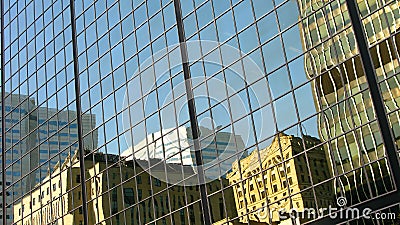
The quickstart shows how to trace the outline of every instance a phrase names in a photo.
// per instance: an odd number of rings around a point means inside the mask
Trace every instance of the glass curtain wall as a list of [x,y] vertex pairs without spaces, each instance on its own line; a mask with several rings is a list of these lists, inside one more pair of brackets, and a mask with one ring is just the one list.
[[[52,0],[3,0],[1,6],[1,122],[1,224],[31,225],[54,224],[114,225],[143,224],[214,225],[305,224],[329,222],[333,224],[395,224],[399,214],[399,119],[400,23],[399,4],[397,0],[227,0]],[[356,218],[358,216],[332,217],[323,209],[333,208],[337,210],[369,208],[371,213],[389,216],[381,219]],[[307,215],[292,212],[312,212]]]

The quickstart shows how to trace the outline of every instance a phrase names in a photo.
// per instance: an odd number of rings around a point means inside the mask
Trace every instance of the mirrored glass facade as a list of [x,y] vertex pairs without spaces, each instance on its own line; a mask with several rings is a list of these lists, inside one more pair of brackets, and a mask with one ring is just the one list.
[[393,0],[86,0],[1,0],[1,79],[0,224],[31,225],[57,224],[64,225],[196,225],[355,224],[398,224],[400,218],[400,1]]

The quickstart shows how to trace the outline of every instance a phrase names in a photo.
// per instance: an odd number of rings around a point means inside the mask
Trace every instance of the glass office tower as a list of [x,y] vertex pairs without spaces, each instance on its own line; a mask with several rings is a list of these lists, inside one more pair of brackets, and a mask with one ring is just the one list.
[[[400,206],[400,114],[400,2],[395,0],[97,0],[2,0],[1,5],[1,170],[0,223],[24,225],[61,224],[141,225],[146,224],[197,225],[322,224],[395,224],[399,222]],[[356,211],[369,210],[371,215],[385,215],[378,218],[339,214],[348,209]],[[336,208],[328,215],[326,208]],[[308,214],[292,212],[313,212]]]

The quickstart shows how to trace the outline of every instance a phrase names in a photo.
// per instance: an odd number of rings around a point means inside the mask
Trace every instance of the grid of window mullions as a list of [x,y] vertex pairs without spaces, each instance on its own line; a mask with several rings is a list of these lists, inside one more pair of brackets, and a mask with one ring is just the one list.
[[[68,6],[64,6],[66,7],[58,14],[56,18],[60,18],[64,16],[63,14],[68,12]],[[40,18],[36,18],[36,20],[31,24],[27,26],[28,28],[23,31],[22,34],[28,35],[27,34],[29,27],[34,26],[35,26],[35,21]],[[49,24],[46,24],[46,26],[42,27],[41,30],[37,31],[34,32],[39,33],[45,32],[46,28],[50,26],[52,26],[50,22]],[[35,42],[35,38],[33,37],[32,36],[30,40],[26,40],[24,41],[28,43],[25,43],[26,48],[28,47],[29,43],[34,42]],[[9,50],[13,44],[19,42],[18,38],[17,38],[9,45],[7,47],[5,51],[8,52],[7,50]],[[56,35],[62,35],[64,30],[65,30],[69,27],[67,25],[65,29],[60,30],[58,34],[53,34],[53,36]],[[5,62],[7,63],[11,62],[12,59],[9,57],[6,57],[6,61],[7,59],[9,60]],[[49,43],[40,50],[38,52],[45,49],[50,43]],[[28,54],[27,56],[27,60],[26,65],[27,65],[29,61]],[[19,55],[14,55],[12,58],[14,58],[18,56]],[[53,40],[57,39],[56,38],[55,36]],[[23,11],[19,12],[21,13],[25,12]],[[62,21],[62,23],[65,23],[65,21]],[[12,76],[11,75],[9,79],[11,79]],[[21,68],[21,66],[17,67],[20,68]],[[33,55],[31,59],[34,57]],[[51,7],[50,5],[49,9]],[[68,44],[69,43],[65,44],[68,45]],[[53,17],[54,19],[54,14]],[[26,64],[22,65],[23,66]]]
[[[82,96],[88,93],[90,93],[90,87],[94,87],[94,86],[99,85],[101,86],[103,80],[110,76],[112,76],[114,73],[116,71],[123,67],[124,67],[123,63],[122,65],[120,65],[115,69],[114,69],[109,73],[105,75],[103,75],[105,76],[94,83],[92,85],[91,83],[89,88],[83,93],[80,95]],[[157,86],[161,86],[168,83],[171,83],[174,78],[175,78],[182,73],[180,71],[175,74],[159,85]],[[137,99],[133,102],[130,102],[128,106],[125,108],[127,108],[144,99],[149,95],[149,93],[145,93],[143,97],[141,99]],[[140,71],[138,73],[130,78],[127,82],[128,83],[141,76],[141,75]],[[87,109],[85,110],[89,111],[94,105],[96,105],[102,101],[100,100],[98,101],[93,103],[93,105]],[[103,99],[105,99],[113,95],[116,92],[112,92],[103,97]],[[176,48],[174,49],[173,49],[165,55],[163,56],[169,56],[169,54],[173,51],[177,50],[177,48]],[[125,86],[124,84],[116,88],[116,91],[119,90]],[[154,68],[150,65],[143,69],[144,70]],[[175,99],[182,97],[185,94],[181,94],[181,95],[174,98]],[[138,55],[134,55],[134,56],[128,59],[128,60],[133,58]],[[163,59],[158,59],[155,63],[161,60]],[[110,51],[104,54],[104,55],[112,51],[110,49]],[[96,65],[95,64],[97,61],[92,64],[92,65]],[[84,81],[87,82],[89,81]]]
[[[57,55],[62,52],[65,52],[65,48],[61,48],[57,51],[59,52],[54,52],[51,58],[48,59],[48,62],[49,61],[56,58],[56,54]],[[59,70],[53,77],[49,79],[49,80],[56,77],[58,75],[64,70],[68,68],[71,64],[67,64],[69,65],[65,65],[61,68]],[[68,25],[65,29],[61,30],[58,36],[61,36],[66,35],[65,32],[66,31],[67,31],[69,27]],[[28,61],[27,60],[26,64],[20,66],[24,67],[28,65],[30,60],[34,60],[35,60],[34,56]],[[46,48],[48,46],[52,43],[50,42],[39,51],[44,51]],[[32,73],[27,79],[28,81],[31,77],[36,76],[38,76],[34,73]],[[46,83],[43,83],[39,88],[38,86],[36,90],[38,90],[46,85]],[[37,68],[37,71],[41,69],[41,68],[45,68],[45,62],[41,67]],[[71,43],[71,41],[67,43],[66,42],[65,47],[66,47],[70,45]],[[28,97],[30,97],[34,95],[36,93],[29,93],[32,95]],[[6,83],[12,79],[12,76]],[[36,84],[37,86],[38,82],[36,79]],[[36,39],[32,39],[32,43],[34,40]],[[51,26],[51,23],[50,25],[47,26]],[[62,89],[63,87],[59,88]],[[44,30],[45,29],[41,30],[44,31]],[[56,66],[56,64],[53,65]],[[15,72],[18,73],[18,72],[19,71]],[[56,95],[56,93],[53,94]],[[69,84],[65,85],[66,86]]]
[[[127,34],[126,34],[124,38],[118,41],[112,46],[110,44],[110,50],[107,51],[98,57],[99,59],[109,52],[111,52],[112,47],[119,45],[117,44],[123,43],[124,39],[136,33],[137,30],[144,26],[144,22],[143,24],[136,25],[133,30],[132,30]],[[156,37],[152,37],[150,38],[154,41],[160,37],[165,35],[175,27],[173,25],[172,27],[164,28],[163,32]],[[129,57],[132,58],[140,54],[140,52],[147,48],[147,47],[151,46],[152,42],[148,43],[144,46],[136,53],[133,55]],[[94,20],[84,28],[78,36],[84,34],[87,27],[95,25],[98,21]],[[120,26],[120,23],[117,23],[107,29],[110,31],[119,26]],[[125,15],[125,17],[120,19],[120,21],[122,21],[134,15],[134,13],[130,13],[132,14]],[[98,46],[98,42],[94,41],[90,46],[86,46],[86,49],[90,49],[93,46],[97,44]],[[155,17],[158,13],[162,12],[162,8],[161,10],[157,12],[149,18],[147,18],[147,21],[151,20],[150,19]],[[102,16],[107,14],[107,11],[104,11],[98,16],[95,15],[96,19]],[[105,32],[100,36],[97,38],[100,39],[106,36],[110,33]],[[80,68],[80,72],[86,69],[91,66],[89,65],[85,68]],[[83,55],[84,54],[84,50],[82,49],[80,53],[79,57]],[[168,6],[169,6],[173,5],[171,1]],[[80,16],[84,17],[84,13]],[[118,2],[113,3],[118,5]],[[145,5],[145,1],[144,3],[140,5]],[[137,50],[137,43],[135,43]],[[130,59],[125,59],[128,60]]]
[[[291,85],[291,91],[290,91],[292,94],[295,102],[296,102],[293,88],[292,83],[290,75],[289,77]],[[300,117],[297,108],[297,104],[295,104],[296,109],[296,113],[298,121],[300,121]],[[355,96],[358,93],[354,94],[352,92],[352,96],[346,96],[344,100],[341,101],[345,101],[347,100],[351,97]],[[289,62],[288,61],[285,55],[285,65],[288,65]],[[369,121],[368,124],[374,122],[376,122],[376,120],[372,121]],[[202,3],[199,7],[199,8],[203,5],[207,3]],[[359,127],[365,126],[367,124],[363,124]],[[162,35],[166,34],[167,31],[164,31],[164,33]],[[363,90],[360,90],[359,93],[363,92]],[[272,100],[271,99],[271,104],[273,104]],[[233,7],[235,6],[231,6],[231,10]],[[215,25],[215,20],[217,19],[214,19],[214,23]],[[288,31],[291,28],[287,28]],[[313,115],[308,118],[310,118],[315,115]],[[357,127],[352,128],[355,130],[356,128]],[[303,143],[304,147],[306,145]],[[151,45],[151,43],[148,45],[147,46]],[[354,123],[354,120],[352,116],[353,121]],[[293,25],[291,26],[295,26],[297,25]],[[354,56],[352,57],[356,57],[358,56]],[[293,61],[296,59],[292,59]],[[247,26],[250,27],[251,25]],[[245,30],[246,28],[242,29]],[[229,11],[229,10],[230,9],[226,10]],[[107,12],[108,11],[104,12],[107,13]],[[132,31],[131,35],[133,33]],[[227,43],[229,41],[228,39]],[[113,93],[109,94],[112,95],[112,94]],[[256,141],[257,143],[259,142],[257,141]],[[312,188],[314,188],[313,185]],[[146,3],[141,3],[144,4]],[[239,4],[238,2],[237,5]],[[282,5],[284,4],[283,2]],[[384,82],[386,81],[381,81]],[[245,89],[247,88],[246,86]],[[344,92],[347,93],[349,92]],[[160,111],[159,109],[158,112]],[[16,2],[15,4],[17,4]],[[139,5],[138,7],[140,7]],[[265,14],[264,16],[266,16]],[[346,30],[345,28],[344,30]],[[146,48],[145,46],[144,48]],[[101,58],[100,56],[99,58]],[[285,94],[287,94],[286,92]],[[338,102],[337,104],[339,104]],[[349,102],[348,104],[350,104]],[[332,107],[331,105],[330,107]],[[276,129],[278,129],[277,127]],[[289,127],[288,129],[290,129]],[[343,135],[345,135],[344,133]],[[336,136],[335,138],[337,138]],[[304,142],[304,140],[302,141]],[[328,140],[327,142],[329,142]],[[379,160],[378,158],[377,160]],[[93,4],[94,6],[94,3]],[[4,17],[4,14],[3,15]],[[239,44],[240,46],[240,43]]]

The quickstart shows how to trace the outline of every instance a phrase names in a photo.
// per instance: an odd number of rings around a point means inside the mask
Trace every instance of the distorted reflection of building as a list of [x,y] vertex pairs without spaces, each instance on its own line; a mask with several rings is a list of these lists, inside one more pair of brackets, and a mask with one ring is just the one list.
[[[158,218],[161,224],[181,225],[188,224],[203,225],[202,211],[199,202],[199,191],[198,186],[185,186],[168,184],[142,170],[137,161],[127,160],[116,155],[97,153],[87,154],[85,162],[87,195],[88,202],[87,207],[89,224],[144,224]],[[30,195],[23,198],[20,203],[14,206],[14,224],[24,225],[62,224],[67,225],[83,224],[81,189],[80,185],[83,181],[80,175],[79,159],[76,152],[72,157],[68,157],[62,165],[57,164],[52,173],[43,180],[42,184],[37,186]],[[220,221],[226,218],[233,218],[237,217],[232,189],[227,189],[223,195],[215,194],[209,197],[211,213],[214,221]],[[195,174],[191,166],[183,166],[179,164],[164,164],[160,159],[157,165],[151,169],[151,173],[163,174],[174,180],[182,179],[184,174]],[[208,191],[218,190],[221,184],[227,186],[229,182],[225,179],[210,181],[207,185]],[[192,204],[187,208],[182,208],[186,204]],[[137,176],[132,177],[133,173]]]
[[[340,177],[335,184],[336,194],[340,197],[343,190],[349,202],[354,203],[362,201],[372,196],[385,193],[393,189],[388,162],[385,158],[385,152],[375,114],[361,60],[359,56],[353,29],[349,25],[351,24],[345,1],[334,0],[325,7],[324,2],[311,0],[298,0],[301,11],[301,16],[307,19],[300,24],[301,37],[305,53],[305,69],[308,76],[312,81],[314,100],[319,113],[318,123],[321,140],[332,142],[325,150],[329,152],[332,173]],[[389,3],[380,10],[374,10],[381,6],[379,1],[357,1],[361,17],[367,16],[362,21],[370,48],[370,52],[385,104],[388,111],[396,109],[400,103],[400,86],[397,76],[392,76],[400,71],[398,54],[400,53],[400,32],[391,36],[391,32],[398,31],[400,27],[399,6],[397,1]],[[400,143],[399,110],[388,116],[398,147]],[[366,170],[358,169],[365,165]],[[333,36],[332,32],[337,35]]]
[[[65,224],[74,224],[73,221],[83,221],[81,204],[78,199],[81,199],[80,188],[71,189],[80,184],[80,173],[79,162],[75,155],[71,160],[68,156],[62,165],[58,164],[53,168],[53,173],[48,175],[43,181],[32,190],[31,194],[24,197],[18,204],[14,205],[14,224],[37,224],[50,224],[52,220],[58,216],[65,215],[61,222]],[[73,212],[68,212],[79,207],[79,209]],[[76,224],[82,224],[77,222]]]
[[[133,158],[142,160],[155,159],[160,159],[164,160],[168,163],[175,163],[184,165],[197,166],[195,154],[193,150],[193,143],[192,132],[190,128],[180,127],[176,130],[170,129],[171,130],[166,129],[149,135],[143,140],[134,146],[124,151],[121,155],[122,156],[132,160]],[[215,133],[211,130],[205,127],[200,127],[201,136],[205,138],[200,140],[201,146],[201,154],[204,165],[211,164],[220,163],[219,167],[222,171],[226,172],[230,170],[234,159],[229,157],[236,154],[238,149],[244,149],[244,143],[242,137],[239,135],[234,135],[233,133],[220,131]]]
[[[37,184],[46,177],[47,173],[61,160],[62,161],[66,158],[70,147],[77,147],[77,143],[78,129],[76,119],[76,112],[69,110],[62,111],[48,107],[38,106],[34,98],[30,98],[26,95],[14,94],[8,94],[5,103],[5,109],[6,115],[5,119],[7,132],[5,140],[6,146],[5,155],[6,159],[5,163],[8,168],[5,172],[6,176],[6,186],[12,186],[7,188],[7,196],[10,202],[14,199],[19,197],[28,192]],[[90,131],[95,125],[95,117],[90,114],[82,114],[82,120],[84,127],[83,131]],[[12,209],[8,208],[10,211],[6,213],[6,218],[12,220]],[[97,139],[96,135],[91,142],[97,145]],[[58,153],[60,157],[55,157]]]
[[[285,209],[288,213],[292,208],[301,211],[308,207],[317,210],[332,204],[333,196],[331,183],[323,183],[315,196],[318,201],[318,205],[315,203],[314,196],[308,192],[299,192],[311,186],[311,179],[315,182],[320,182],[331,177],[330,170],[327,163],[327,157],[322,147],[319,147],[314,151],[307,153],[307,160],[304,154],[298,155],[304,151],[303,142],[301,138],[281,133],[274,138],[270,146],[259,151],[255,150],[246,158],[234,163],[232,171],[227,177],[233,186],[234,193],[237,211],[239,216],[245,215],[239,219],[241,223],[258,224],[274,224],[287,223],[288,221],[279,219],[279,209]],[[307,147],[320,144],[320,140],[306,135],[303,140]],[[289,199],[289,189],[292,196]],[[250,212],[248,216],[245,216],[247,212]],[[311,178],[310,173],[313,173],[313,177]],[[303,222],[301,219],[297,222]]]
[[[34,148],[36,144],[36,133],[32,133],[32,131],[37,125],[35,118],[31,116],[27,116],[30,111],[34,109],[35,105],[35,100],[25,95],[9,95],[5,103],[5,108],[6,116],[5,121],[6,125],[6,129],[12,131],[7,133],[5,139],[4,139],[6,146],[5,152],[7,165],[14,163],[16,169],[14,171],[10,169],[6,171],[6,185],[9,185],[13,180],[17,179],[26,174],[33,168],[37,167],[38,157],[38,153],[37,148]],[[29,181],[25,180],[23,183],[16,186],[17,189],[27,190],[29,187]],[[23,157],[22,159],[18,160],[23,154],[28,154],[29,157]],[[13,192],[16,195],[20,195],[21,190]],[[30,176],[28,180],[32,179]]]
[[[6,176],[5,184],[1,183],[0,187],[3,185],[10,186],[13,181],[18,179],[27,174],[33,168],[37,167],[38,157],[39,157],[37,148],[34,148],[36,141],[36,134],[32,132],[33,128],[37,126],[36,122],[27,114],[33,109],[35,105],[34,99],[29,98],[25,95],[14,95],[12,94],[7,97],[5,101],[5,113],[6,115],[5,120],[6,130],[11,131],[6,133],[5,138],[0,139],[5,142],[6,149],[1,149],[6,158],[5,164],[9,165],[13,164],[14,170],[10,168],[4,172]],[[11,202],[14,196],[21,196],[22,192],[28,190],[32,182],[36,179],[36,174],[29,175],[20,182],[14,183],[14,188],[6,190],[6,201]],[[7,212],[1,215],[6,217],[7,221],[12,221],[12,209],[7,207]],[[19,159],[22,155],[26,155],[26,157]],[[1,194],[0,199],[3,199]]]

